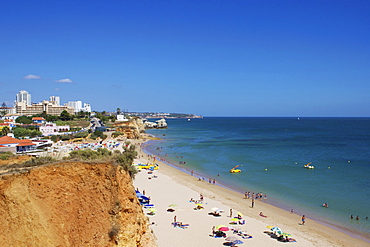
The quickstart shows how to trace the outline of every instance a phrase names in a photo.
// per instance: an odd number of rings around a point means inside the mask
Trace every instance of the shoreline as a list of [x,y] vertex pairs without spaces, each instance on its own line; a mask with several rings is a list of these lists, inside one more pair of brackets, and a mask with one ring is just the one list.
[[[357,231],[348,228],[342,227],[338,224],[333,223],[325,221],[320,219],[320,216],[315,214],[311,219],[320,224],[340,232],[356,239],[359,239],[369,243],[370,246],[370,234],[366,235],[366,232]],[[156,143],[150,141],[154,141],[163,140],[159,138],[148,134],[151,138],[146,141],[143,150],[144,153],[157,157],[156,162],[159,162],[158,158],[162,159],[163,157],[157,153],[157,155],[150,152],[145,147]],[[171,161],[163,160],[165,161],[160,161],[164,164],[180,171],[190,176],[192,171],[188,169],[175,163],[171,163]],[[284,211],[290,213],[290,210],[288,204],[279,204],[279,202],[271,203],[271,199],[269,200],[262,200],[262,202],[273,207],[275,207]],[[243,198],[244,192],[239,189],[217,182],[217,185],[223,188],[240,194]],[[209,176],[198,172],[194,172],[194,176],[198,177],[202,177],[207,180]],[[299,215],[305,214],[303,210],[294,210],[294,214]]]
[[[296,213],[292,214],[284,209],[268,203],[257,200],[255,208],[250,207],[251,199],[243,199],[243,195],[229,187],[218,184],[214,185],[210,184],[206,181],[198,181],[198,177],[192,176],[185,168],[169,163],[161,161],[159,156],[154,157],[159,157],[155,162],[160,165],[160,169],[156,172],[164,176],[169,176],[176,179],[174,182],[203,194],[207,197],[214,199],[223,204],[242,212],[250,219],[260,221],[267,221],[258,216],[257,211],[262,211],[269,216],[269,221],[291,233],[297,240],[300,247],[303,239],[307,240],[307,235],[314,236],[314,239],[324,239],[325,245],[336,246],[368,246],[370,241],[366,236],[359,235],[355,232],[345,231],[348,229],[335,229],[335,226],[309,218],[307,220],[310,226],[304,225],[305,226],[298,225],[301,220],[301,216]],[[146,156],[150,155],[145,148],[149,140],[143,138],[135,143],[144,142],[145,144],[142,149],[139,145],[138,155],[148,162],[153,162],[153,160],[148,160]],[[266,227],[259,230],[262,232],[266,231]],[[317,245],[311,242],[308,246]],[[221,197],[221,201],[216,199]],[[322,243],[316,246],[319,246],[324,243]],[[269,243],[270,245],[274,242]]]

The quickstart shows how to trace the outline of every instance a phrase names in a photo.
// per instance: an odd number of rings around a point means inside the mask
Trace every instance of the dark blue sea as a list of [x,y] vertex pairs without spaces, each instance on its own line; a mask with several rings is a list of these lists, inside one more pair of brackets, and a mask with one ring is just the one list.
[[[249,191],[266,193],[268,203],[299,214],[305,214],[308,218],[315,219],[325,224],[347,231],[351,231],[369,237],[370,229],[370,220],[364,219],[370,215],[370,118],[256,118],[208,117],[201,119],[167,119],[169,129],[159,129],[147,130],[147,133],[160,137],[161,141],[152,141],[147,148],[147,152],[160,155],[173,165],[186,172],[193,170],[200,177],[215,179],[219,184],[242,193]],[[228,171],[236,165],[240,165],[242,172],[233,174]],[[311,161],[315,169],[307,169],[303,166]],[[350,219],[351,213],[354,217],[359,216],[360,220]],[[327,203],[329,208],[322,207],[322,203]]]

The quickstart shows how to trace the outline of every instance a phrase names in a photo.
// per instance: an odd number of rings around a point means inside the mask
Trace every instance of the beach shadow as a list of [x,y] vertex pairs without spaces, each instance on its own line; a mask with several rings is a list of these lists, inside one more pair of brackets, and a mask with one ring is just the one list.
[[269,238],[272,238],[277,240],[278,238],[278,236],[272,232],[270,231],[265,231],[263,232],[271,237]]
[[213,213],[215,212],[211,212],[207,214],[210,215],[211,215],[215,217],[221,217],[221,215],[219,214]]

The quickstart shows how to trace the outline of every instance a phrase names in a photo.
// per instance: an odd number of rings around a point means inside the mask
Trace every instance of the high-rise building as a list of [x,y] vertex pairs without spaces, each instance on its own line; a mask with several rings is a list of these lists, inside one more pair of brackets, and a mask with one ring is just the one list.
[[30,95],[27,91],[21,90],[16,96],[16,102],[24,102],[22,101],[26,102],[26,105],[31,105],[31,93]]
[[74,108],[75,113],[77,113],[81,111],[83,111],[82,105],[82,101],[69,101],[66,105]]
[[87,112],[91,112],[91,107],[90,103],[84,103],[84,111]]
[[50,102],[56,104],[54,105],[60,106],[60,97],[58,96],[50,96],[50,101],[49,99]]

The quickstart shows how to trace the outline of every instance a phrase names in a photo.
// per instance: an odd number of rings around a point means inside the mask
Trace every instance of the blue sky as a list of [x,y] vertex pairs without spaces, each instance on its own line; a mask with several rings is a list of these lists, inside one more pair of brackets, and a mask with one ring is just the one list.
[[205,116],[265,116],[370,117],[370,1],[328,1],[267,0],[203,1],[133,1],[37,1],[0,1],[0,102],[12,103],[18,91],[25,90],[32,94],[32,101],[37,102],[47,99],[51,96],[60,96],[62,103],[78,100],[91,104],[93,110],[113,111],[117,108],[138,111],[193,113]]

